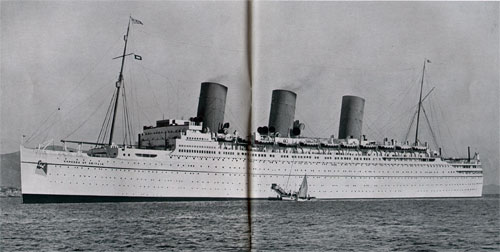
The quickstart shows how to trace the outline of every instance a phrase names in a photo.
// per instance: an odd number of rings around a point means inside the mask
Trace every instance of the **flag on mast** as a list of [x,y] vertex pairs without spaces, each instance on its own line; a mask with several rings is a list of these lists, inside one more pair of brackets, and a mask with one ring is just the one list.
[[138,24],[143,25],[143,23],[139,20],[135,19],[131,17],[130,18],[132,23],[134,24]]

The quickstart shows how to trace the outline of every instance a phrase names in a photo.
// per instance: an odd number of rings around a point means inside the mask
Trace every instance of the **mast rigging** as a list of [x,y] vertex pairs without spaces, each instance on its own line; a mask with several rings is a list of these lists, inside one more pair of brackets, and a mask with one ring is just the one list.
[[420,114],[422,103],[422,92],[424,80],[425,72],[425,67],[427,62],[429,63],[431,62],[427,59],[424,59],[424,63],[423,67],[421,83],[420,89],[420,93],[418,107],[417,118],[416,127],[415,140],[414,145],[417,146],[418,144],[418,136],[419,122]]

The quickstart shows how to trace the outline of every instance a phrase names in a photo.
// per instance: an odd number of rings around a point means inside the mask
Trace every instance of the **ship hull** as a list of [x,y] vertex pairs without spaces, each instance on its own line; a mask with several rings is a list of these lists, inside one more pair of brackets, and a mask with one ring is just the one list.
[[335,199],[431,198],[481,197],[483,177],[480,169],[459,170],[439,160],[432,163],[404,162],[391,163],[374,157],[370,160],[356,161],[344,161],[344,156],[340,155],[338,160],[333,159],[334,155],[302,155],[307,161],[301,160],[299,155],[294,159],[288,154],[277,160],[277,155],[259,154],[246,156],[236,155],[237,151],[228,151],[215,154],[201,154],[191,155],[177,152],[157,151],[158,155],[155,159],[141,158],[128,158],[129,154],[135,155],[142,150],[121,150],[118,156],[123,158],[90,157],[84,153],[28,149],[21,147],[21,175],[23,202],[28,203],[110,202],[166,201],[195,200],[230,200],[263,199],[277,197],[270,186],[275,183],[291,191],[297,190],[306,174],[309,186],[309,195],[320,200]]
[[245,200],[245,198],[232,198],[210,197],[144,197],[122,196],[106,196],[84,195],[59,195],[37,194],[23,194],[22,196],[24,204],[32,204],[55,203],[77,203],[120,202],[154,202],[177,201],[224,201]]

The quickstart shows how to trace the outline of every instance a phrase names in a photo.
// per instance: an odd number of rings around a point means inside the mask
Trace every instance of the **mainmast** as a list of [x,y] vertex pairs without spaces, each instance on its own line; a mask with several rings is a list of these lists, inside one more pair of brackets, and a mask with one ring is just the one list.
[[418,144],[418,138],[419,120],[422,103],[422,94],[424,79],[425,71],[425,67],[427,62],[429,63],[431,62],[427,59],[425,59],[424,62],[422,74],[420,92],[419,101],[418,105],[417,120],[416,126],[415,141],[414,145],[417,146]]

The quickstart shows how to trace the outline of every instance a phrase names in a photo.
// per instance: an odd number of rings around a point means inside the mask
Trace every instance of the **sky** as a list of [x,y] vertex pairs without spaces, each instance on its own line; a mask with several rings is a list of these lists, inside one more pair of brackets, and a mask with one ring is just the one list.
[[[404,140],[416,108],[424,59],[431,60],[426,66],[423,93],[433,90],[423,104],[432,129],[428,127],[425,117],[421,118],[419,139],[441,147],[445,156],[466,156],[468,147],[480,153],[485,173],[485,184],[499,183],[499,53],[499,2],[206,2],[126,1],[1,1],[0,16],[1,41],[0,46],[0,121],[1,153],[17,151],[24,135],[29,147],[53,138],[57,143],[60,139],[96,141],[120,69],[120,61],[112,59],[122,53],[123,41],[129,14],[145,24],[131,26],[128,51],[142,56],[142,61],[127,58],[125,69],[125,83],[135,134],[139,133],[143,125],[152,125],[161,118],[189,118],[196,114],[200,83],[204,81],[220,82],[229,88],[225,116],[233,128],[247,135],[250,124],[253,128],[268,124],[272,89],[287,89],[298,93],[295,118],[306,124],[304,135],[318,137],[337,136],[342,95],[356,95],[366,99],[362,133],[371,139],[381,140],[385,137]],[[118,122],[117,139],[122,135],[122,126]],[[414,124],[407,138],[414,138]]]

